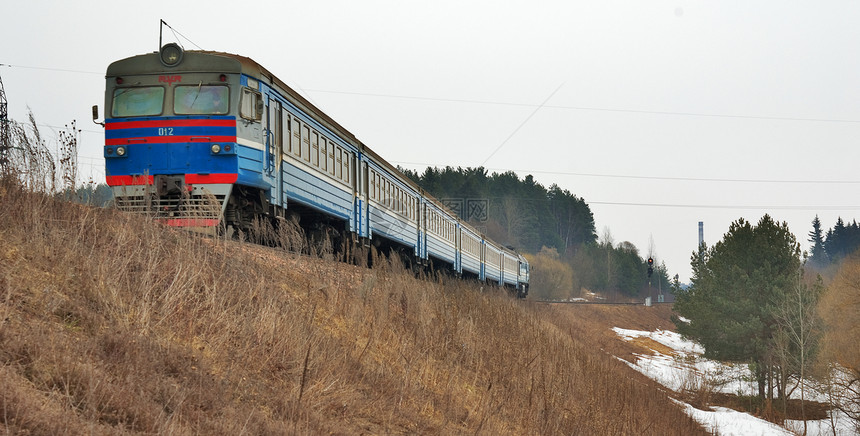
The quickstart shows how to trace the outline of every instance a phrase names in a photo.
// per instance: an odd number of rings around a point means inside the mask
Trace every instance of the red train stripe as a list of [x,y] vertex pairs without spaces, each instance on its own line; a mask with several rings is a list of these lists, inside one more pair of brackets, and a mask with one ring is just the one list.
[[105,145],[110,146],[138,144],[158,144],[173,143],[196,142],[236,142],[236,136],[217,136],[195,135],[189,135],[187,136],[154,136],[131,138],[113,138],[105,140]]
[[[185,183],[189,185],[204,184],[231,184],[236,182],[238,178],[238,174],[234,173],[217,173],[213,174],[185,174]],[[106,183],[110,186],[152,185],[154,182],[154,177],[150,175],[146,176],[118,175],[120,176],[106,176]]]
[[121,186],[144,185],[153,185],[153,176],[142,176],[122,175],[119,176],[106,176],[106,183],[110,186]]
[[185,174],[186,184],[194,185],[197,184],[231,184],[236,182],[238,178],[238,174],[234,173],[218,173],[214,174],[209,174],[205,175],[197,174]]
[[193,119],[189,120],[156,120],[138,121],[110,122],[105,125],[105,130],[114,130],[138,128],[167,127],[235,127],[237,122],[233,119],[224,120],[220,119],[209,120],[205,119]]

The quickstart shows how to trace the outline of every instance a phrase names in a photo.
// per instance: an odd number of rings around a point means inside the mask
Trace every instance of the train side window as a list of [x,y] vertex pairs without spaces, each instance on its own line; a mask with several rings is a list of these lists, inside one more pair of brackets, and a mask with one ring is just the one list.
[[400,205],[399,190],[396,185],[393,185],[392,189],[393,195],[392,204],[392,208],[394,212],[399,214],[400,210]]
[[320,149],[319,164],[320,169],[324,172],[327,171],[327,141],[325,137],[321,136],[319,145]]
[[311,135],[311,147],[310,151],[311,163],[314,166],[319,167],[319,134],[314,130]]
[[376,199],[377,201],[381,200],[381,188],[380,184],[381,180],[379,173],[375,173],[375,178],[376,182],[375,187]]
[[376,188],[375,186],[376,193],[376,197],[377,201],[381,201],[381,178],[379,174],[380,173],[375,173],[376,181]]
[[346,164],[345,171],[345,183],[351,183],[352,178],[352,174],[354,171],[353,164],[352,153],[346,152],[345,160]]
[[269,102],[271,114],[271,126],[274,145],[274,151],[276,154],[280,152],[282,145],[282,135],[281,128],[282,122],[280,118],[281,114],[280,103],[273,99],[270,99]]
[[392,196],[390,183],[387,179],[384,181],[385,191],[385,203],[387,207],[391,208],[392,206]]
[[310,128],[307,124],[303,124],[302,129],[302,146],[301,157],[306,161],[310,162]]
[[345,150],[341,150],[342,157],[341,160],[341,164],[342,168],[341,173],[342,175],[341,179],[342,181],[346,181],[348,177],[348,173],[349,163],[347,152]]
[[300,157],[301,155],[301,121],[295,117],[292,117],[292,123],[291,127],[292,135],[291,145],[292,151],[295,156]]
[[342,160],[342,152],[340,147],[337,147],[336,154],[337,160],[336,165],[336,173],[335,177],[340,180],[342,177],[342,167],[343,169]]
[[281,132],[283,132],[284,154],[288,154],[293,152],[293,142],[289,139],[293,136],[290,132],[290,114],[286,108],[281,110],[281,122],[283,123],[283,127],[281,128]]
[[240,106],[240,115],[244,118],[251,120],[258,121],[262,120],[263,108],[263,102],[261,93],[248,88],[242,88],[242,96]]

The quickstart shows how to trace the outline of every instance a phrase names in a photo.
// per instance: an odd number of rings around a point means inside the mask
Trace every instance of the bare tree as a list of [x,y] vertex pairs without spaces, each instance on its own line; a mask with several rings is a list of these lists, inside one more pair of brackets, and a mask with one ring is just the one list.
[[825,330],[822,341],[821,361],[827,370],[828,392],[832,407],[840,411],[852,421],[856,430],[860,433],[860,349],[857,345],[857,339],[860,334],[860,258],[855,255],[845,260],[834,279],[822,296],[819,306],[819,313],[824,322]]
[[[783,413],[787,408],[787,400],[796,389],[800,389],[801,409],[801,418],[804,423],[804,436],[807,432],[805,416],[806,380],[810,371],[820,335],[820,320],[815,310],[822,287],[820,280],[810,285],[804,281],[802,270],[799,270],[794,284],[776,310],[777,329],[774,340],[774,353],[779,367],[778,388],[783,404]],[[792,377],[796,377],[796,381],[792,387],[788,387]]]

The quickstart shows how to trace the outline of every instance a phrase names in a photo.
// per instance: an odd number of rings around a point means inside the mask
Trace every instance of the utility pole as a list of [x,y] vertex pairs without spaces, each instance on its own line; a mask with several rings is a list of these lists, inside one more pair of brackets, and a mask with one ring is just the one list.
[[10,129],[8,115],[8,104],[2,80],[0,76],[0,169],[4,169],[8,163],[8,158],[7,153],[11,146]]

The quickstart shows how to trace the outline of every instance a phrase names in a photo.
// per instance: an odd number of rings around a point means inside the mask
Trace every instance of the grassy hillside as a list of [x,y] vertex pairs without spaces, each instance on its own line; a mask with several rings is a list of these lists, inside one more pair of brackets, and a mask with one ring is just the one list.
[[377,261],[371,270],[249,245],[198,237],[109,210],[89,208],[22,191],[17,183],[5,178],[0,185],[0,428],[8,434],[113,434],[159,433],[182,434],[699,434],[704,432],[656,386],[608,354],[621,344],[607,328],[666,322],[658,313],[636,314],[632,309],[592,309],[580,316],[573,310],[514,300],[501,291],[445,278],[417,280],[394,264]]

